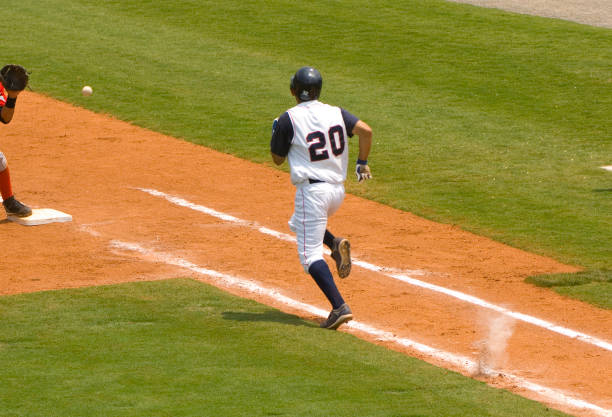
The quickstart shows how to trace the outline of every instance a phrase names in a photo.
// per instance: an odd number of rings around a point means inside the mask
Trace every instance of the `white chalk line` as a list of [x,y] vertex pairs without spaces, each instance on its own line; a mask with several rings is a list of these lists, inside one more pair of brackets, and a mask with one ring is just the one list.
[[[612,352],[612,343],[596,337],[552,323],[542,319],[507,309],[471,295],[416,279],[402,272],[396,272],[391,268],[382,267],[354,258],[352,264],[368,270],[373,271],[414,286],[446,295],[477,306],[495,311],[499,313],[564,336],[587,343]],[[225,221],[254,229],[260,232],[286,241],[295,242],[295,238],[290,235],[264,227],[255,222],[250,222],[215,210],[157,190],[145,188],[135,188],[156,197],[163,198],[176,205],[198,211]]]
[[[505,378],[518,387],[535,393],[549,403],[578,410],[587,410],[603,417],[612,417],[612,411],[560,391],[537,384],[515,375],[492,369],[484,369],[471,359],[431,347],[406,338],[396,336],[390,332],[382,330],[358,321],[351,321],[344,325],[354,330],[369,335],[381,341],[387,342],[411,349],[455,369],[459,369],[470,375],[474,375],[477,369],[487,376]],[[199,266],[182,258],[166,253],[147,249],[139,244],[114,240],[110,240],[110,246],[116,249],[138,253],[146,260],[179,267],[212,278],[217,285],[238,289],[285,304],[293,309],[323,318],[327,317],[328,311],[306,303],[301,302],[284,295],[276,289],[267,288],[253,280],[241,278]]]

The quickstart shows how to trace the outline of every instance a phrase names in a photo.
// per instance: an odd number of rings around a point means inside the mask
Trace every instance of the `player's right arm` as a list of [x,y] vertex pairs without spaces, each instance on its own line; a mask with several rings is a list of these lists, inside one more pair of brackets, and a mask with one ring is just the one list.
[[274,120],[270,145],[271,154],[273,161],[276,165],[281,165],[285,160],[290,148],[294,133],[293,128],[289,114],[286,112],[278,118]]
[[280,165],[285,161],[286,157],[280,156],[273,153],[271,153],[273,161],[276,165]]

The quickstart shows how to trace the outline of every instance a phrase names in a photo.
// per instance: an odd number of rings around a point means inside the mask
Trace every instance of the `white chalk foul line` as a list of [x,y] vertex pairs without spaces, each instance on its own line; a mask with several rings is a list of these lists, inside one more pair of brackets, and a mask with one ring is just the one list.
[[[212,278],[216,284],[231,288],[235,288],[280,302],[294,309],[313,315],[325,318],[329,312],[315,306],[301,302],[284,295],[275,289],[267,288],[252,280],[234,276],[199,266],[191,262],[167,253],[147,249],[139,244],[113,240],[109,244],[114,248],[138,253],[145,259],[151,261],[179,267]],[[440,350],[414,341],[406,338],[398,337],[391,333],[357,321],[351,321],[344,325],[358,332],[364,333],[374,337],[379,340],[391,343],[411,349],[455,369],[460,369],[472,376],[479,367],[475,361],[465,357]],[[550,403],[579,410],[588,410],[602,417],[612,417],[612,411],[559,391],[529,381],[521,377],[491,369],[480,370],[485,374],[494,377],[502,377],[510,381],[518,387],[535,393]]]
[[[352,264],[363,268],[418,287],[443,294],[499,313],[562,335],[577,340],[587,343],[612,352],[612,343],[596,337],[574,330],[525,314],[507,309],[491,303],[477,297],[444,287],[415,279],[403,273],[390,272],[391,268],[380,267],[353,257]],[[255,222],[250,222],[188,201],[179,197],[173,196],[160,191],[146,188],[135,188],[139,190],[154,196],[163,198],[176,205],[204,213],[222,220],[251,228],[286,241],[296,242],[293,236],[264,227]]]

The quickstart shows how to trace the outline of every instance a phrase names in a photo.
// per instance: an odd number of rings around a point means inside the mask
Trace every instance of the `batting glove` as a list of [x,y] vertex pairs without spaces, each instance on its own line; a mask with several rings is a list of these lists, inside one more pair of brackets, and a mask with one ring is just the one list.
[[369,166],[367,164],[367,160],[362,160],[358,159],[357,161],[355,173],[356,173],[357,181],[360,182],[364,181],[368,179],[371,179],[372,177]]

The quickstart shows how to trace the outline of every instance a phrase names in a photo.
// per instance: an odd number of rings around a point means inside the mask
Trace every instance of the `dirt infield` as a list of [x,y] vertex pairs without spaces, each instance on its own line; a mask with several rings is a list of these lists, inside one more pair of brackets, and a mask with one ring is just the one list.
[[523,14],[539,15],[545,17],[567,20],[589,25],[612,28],[612,5],[610,0],[531,0],[527,1],[523,0],[450,0],[462,3],[466,3],[479,6],[500,9]]
[[[4,244],[0,259],[0,294],[190,276],[207,281],[195,272],[116,247],[116,241],[135,243],[151,251],[162,252],[209,269],[257,281],[289,297],[328,310],[328,305],[310,277],[302,272],[294,244],[236,222],[231,222],[178,205],[144,192],[138,188],[158,190],[288,235],[294,190],[286,173],[143,129],[26,91],[20,98],[15,120],[1,129],[0,147],[9,160],[16,196],[35,208],[53,208],[72,214],[73,222],[27,227],[3,220],[0,224]],[[437,224],[400,211],[349,195],[340,211],[330,221],[331,230],[352,240],[354,256],[369,263],[405,272],[423,282],[466,293],[495,304],[612,342],[612,313],[524,283],[524,278],[531,274],[577,271],[574,267],[509,247],[447,225]],[[388,273],[374,272],[356,265],[349,279],[336,281],[359,321],[436,348],[478,360],[483,352],[480,344],[491,330],[487,323],[499,316],[489,310],[453,297],[390,278]],[[507,345],[494,364],[498,368],[612,410],[612,351],[520,321],[503,326],[513,330]],[[280,303],[232,288],[234,293],[263,301],[289,312],[315,319]],[[539,397],[500,378],[487,381],[533,398]],[[394,349],[435,361],[410,349],[392,345]],[[268,138],[262,138],[262,146],[267,146]],[[572,410],[577,415],[593,414]]]

